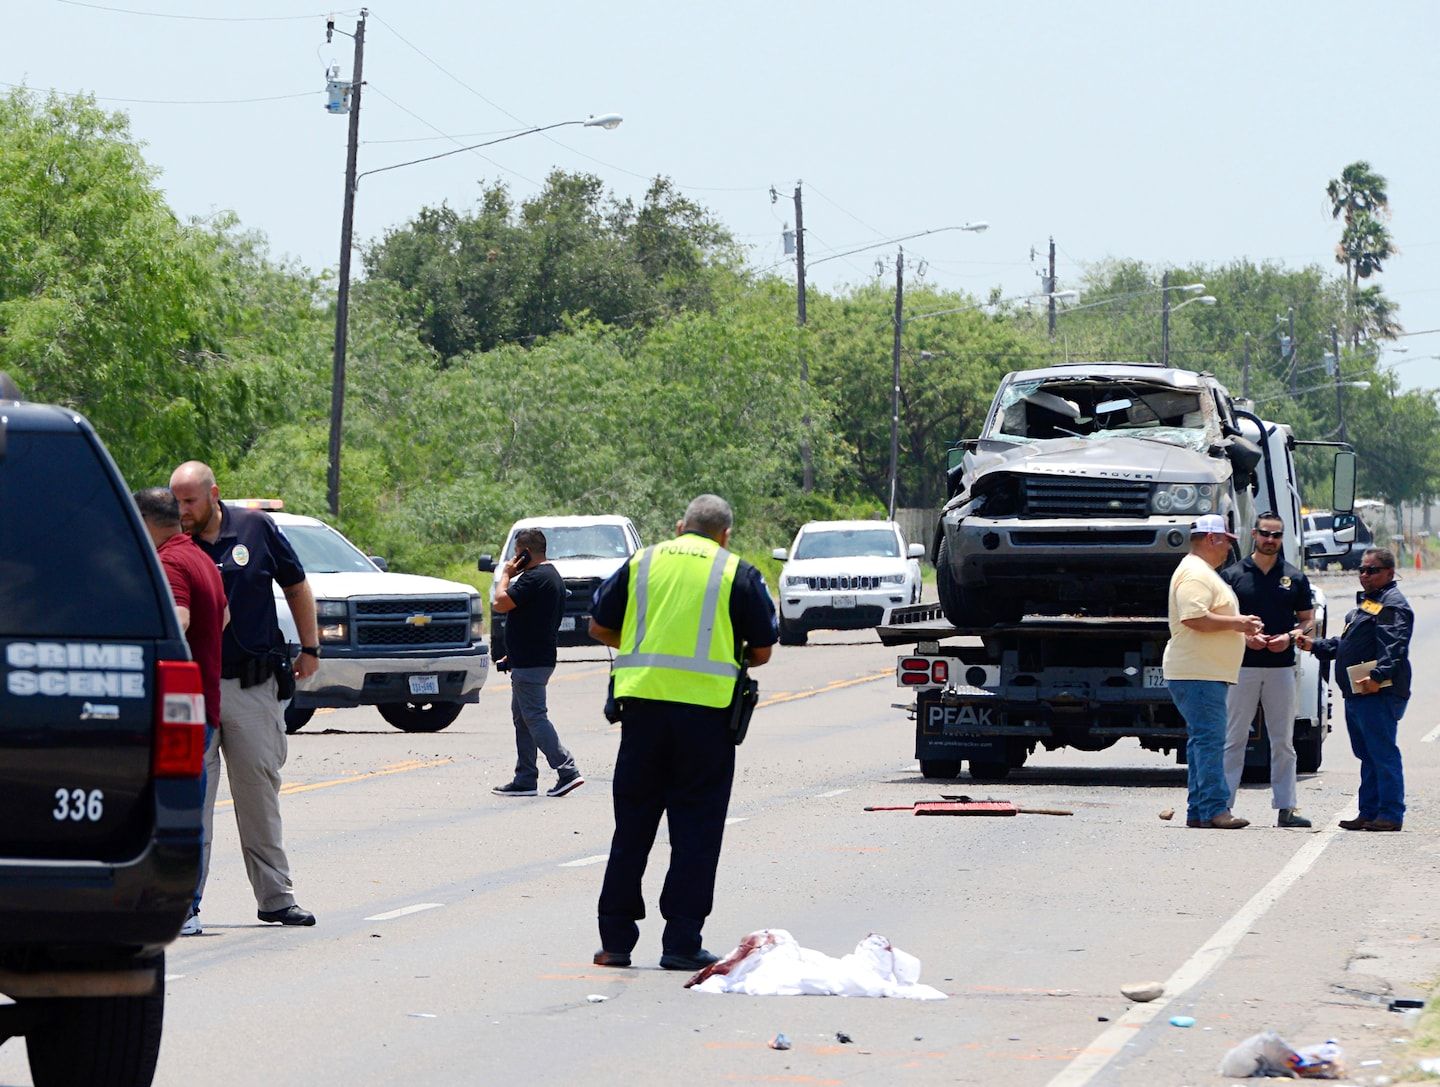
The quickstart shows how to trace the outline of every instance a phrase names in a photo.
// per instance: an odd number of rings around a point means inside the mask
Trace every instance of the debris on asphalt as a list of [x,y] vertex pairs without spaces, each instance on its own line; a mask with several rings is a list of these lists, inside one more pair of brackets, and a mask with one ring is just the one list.
[[771,1049],[778,1050],[789,1050],[791,1047],[791,1042],[785,1034],[782,1032],[777,1034],[767,1044]]
[[596,1004],[608,1001],[609,997],[604,995],[596,994],[590,994],[585,998],[589,1003]]
[[1097,1021],[1104,1023],[1110,1021],[1109,1017],[1103,1016],[1097,1016]]
[[1122,985],[1120,992],[1127,998],[1138,1003],[1147,1003],[1159,998],[1164,992],[1164,984],[1159,982],[1137,982]]
[[853,1044],[853,1037],[842,1031],[837,1031],[835,1035],[836,1041],[842,1044]]
[[1272,1029],[1252,1036],[1230,1050],[1221,1061],[1217,1072],[1222,1076],[1240,1078],[1265,1077],[1293,1077],[1317,1079],[1336,1079],[1344,1076],[1343,1051],[1333,1039],[1317,1045],[1294,1049]]
[[1440,1058],[1423,1058],[1418,1061],[1417,1064],[1421,1071],[1434,1074],[1440,1074]]
[[861,997],[888,997],[925,1000],[947,999],[946,993],[919,982],[921,960],[893,946],[886,937],[873,933],[857,944],[853,952],[839,959],[800,946],[788,930],[766,929],[747,934],[725,957],[698,972],[685,983],[685,987],[712,994],[732,993],[761,996],[827,995]]
[[1188,1028],[1192,1027],[1197,1023],[1194,1017],[1182,1015],[1171,1016],[1169,1020],[1170,1025],[1180,1028]]
[[408,1013],[409,1017],[420,1018],[437,1018],[437,1015],[433,1013],[422,1013],[413,1012]]
[[1160,820],[1169,821],[1173,819],[1175,812],[1174,808],[1167,808],[1157,814]]
[[1420,999],[1400,998],[1396,998],[1389,1001],[1388,1008],[1394,1012],[1401,1012],[1413,1009],[1423,1009],[1425,1005],[1425,1001]]

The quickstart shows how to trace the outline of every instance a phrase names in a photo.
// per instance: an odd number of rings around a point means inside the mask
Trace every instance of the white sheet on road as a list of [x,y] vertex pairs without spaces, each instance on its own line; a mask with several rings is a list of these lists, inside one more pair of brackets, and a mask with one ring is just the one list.
[[819,995],[865,997],[889,997],[926,1000],[946,999],[946,994],[930,986],[919,983],[921,964],[918,958],[894,947],[885,937],[872,933],[859,943],[853,952],[838,959],[800,946],[787,930],[767,929],[748,934],[730,954],[692,979],[689,985],[700,992],[770,996]]

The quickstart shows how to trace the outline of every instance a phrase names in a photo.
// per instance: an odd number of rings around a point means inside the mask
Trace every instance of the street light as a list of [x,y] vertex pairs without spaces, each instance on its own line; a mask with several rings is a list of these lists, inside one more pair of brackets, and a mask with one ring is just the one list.
[[363,36],[363,18],[359,27],[353,88],[351,94],[350,137],[342,227],[335,338],[332,371],[332,387],[327,478],[327,504],[332,517],[339,514],[341,445],[348,327],[348,305],[354,202],[359,180],[364,177],[438,159],[561,127],[574,125],[612,130],[622,123],[622,115],[610,113],[534,127],[480,143],[456,148],[441,153],[356,173]]

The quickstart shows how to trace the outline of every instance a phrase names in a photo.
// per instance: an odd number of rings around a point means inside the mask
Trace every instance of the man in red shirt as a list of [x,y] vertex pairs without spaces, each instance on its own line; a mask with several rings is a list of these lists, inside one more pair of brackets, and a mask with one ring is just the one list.
[[[171,588],[180,624],[201,674],[207,725],[207,751],[214,742],[214,732],[219,726],[222,631],[230,619],[223,582],[215,564],[182,529],[178,503],[169,488],[157,487],[134,493],[133,498],[151,538]],[[198,919],[200,892],[198,887],[192,907],[180,934],[199,935],[202,930]],[[204,850],[207,869],[213,823],[213,806],[204,811]],[[213,792],[206,790],[213,804]]]

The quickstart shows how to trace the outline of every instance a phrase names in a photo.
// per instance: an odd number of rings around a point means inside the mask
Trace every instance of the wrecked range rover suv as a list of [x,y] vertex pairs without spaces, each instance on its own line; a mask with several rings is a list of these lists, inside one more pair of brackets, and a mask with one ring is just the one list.
[[1023,615],[1164,616],[1170,575],[1188,548],[1188,525],[1199,514],[1219,513],[1234,530],[1253,520],[1251,488],[1262,451],[1240,433],[1229,392],[1211,375],[1141,363],[1079,363],[1011,373],[1002,381],[980,436],[951,451],[948,494],[932,546],[940,603],[947,619],[960,629],[1020,621]]

